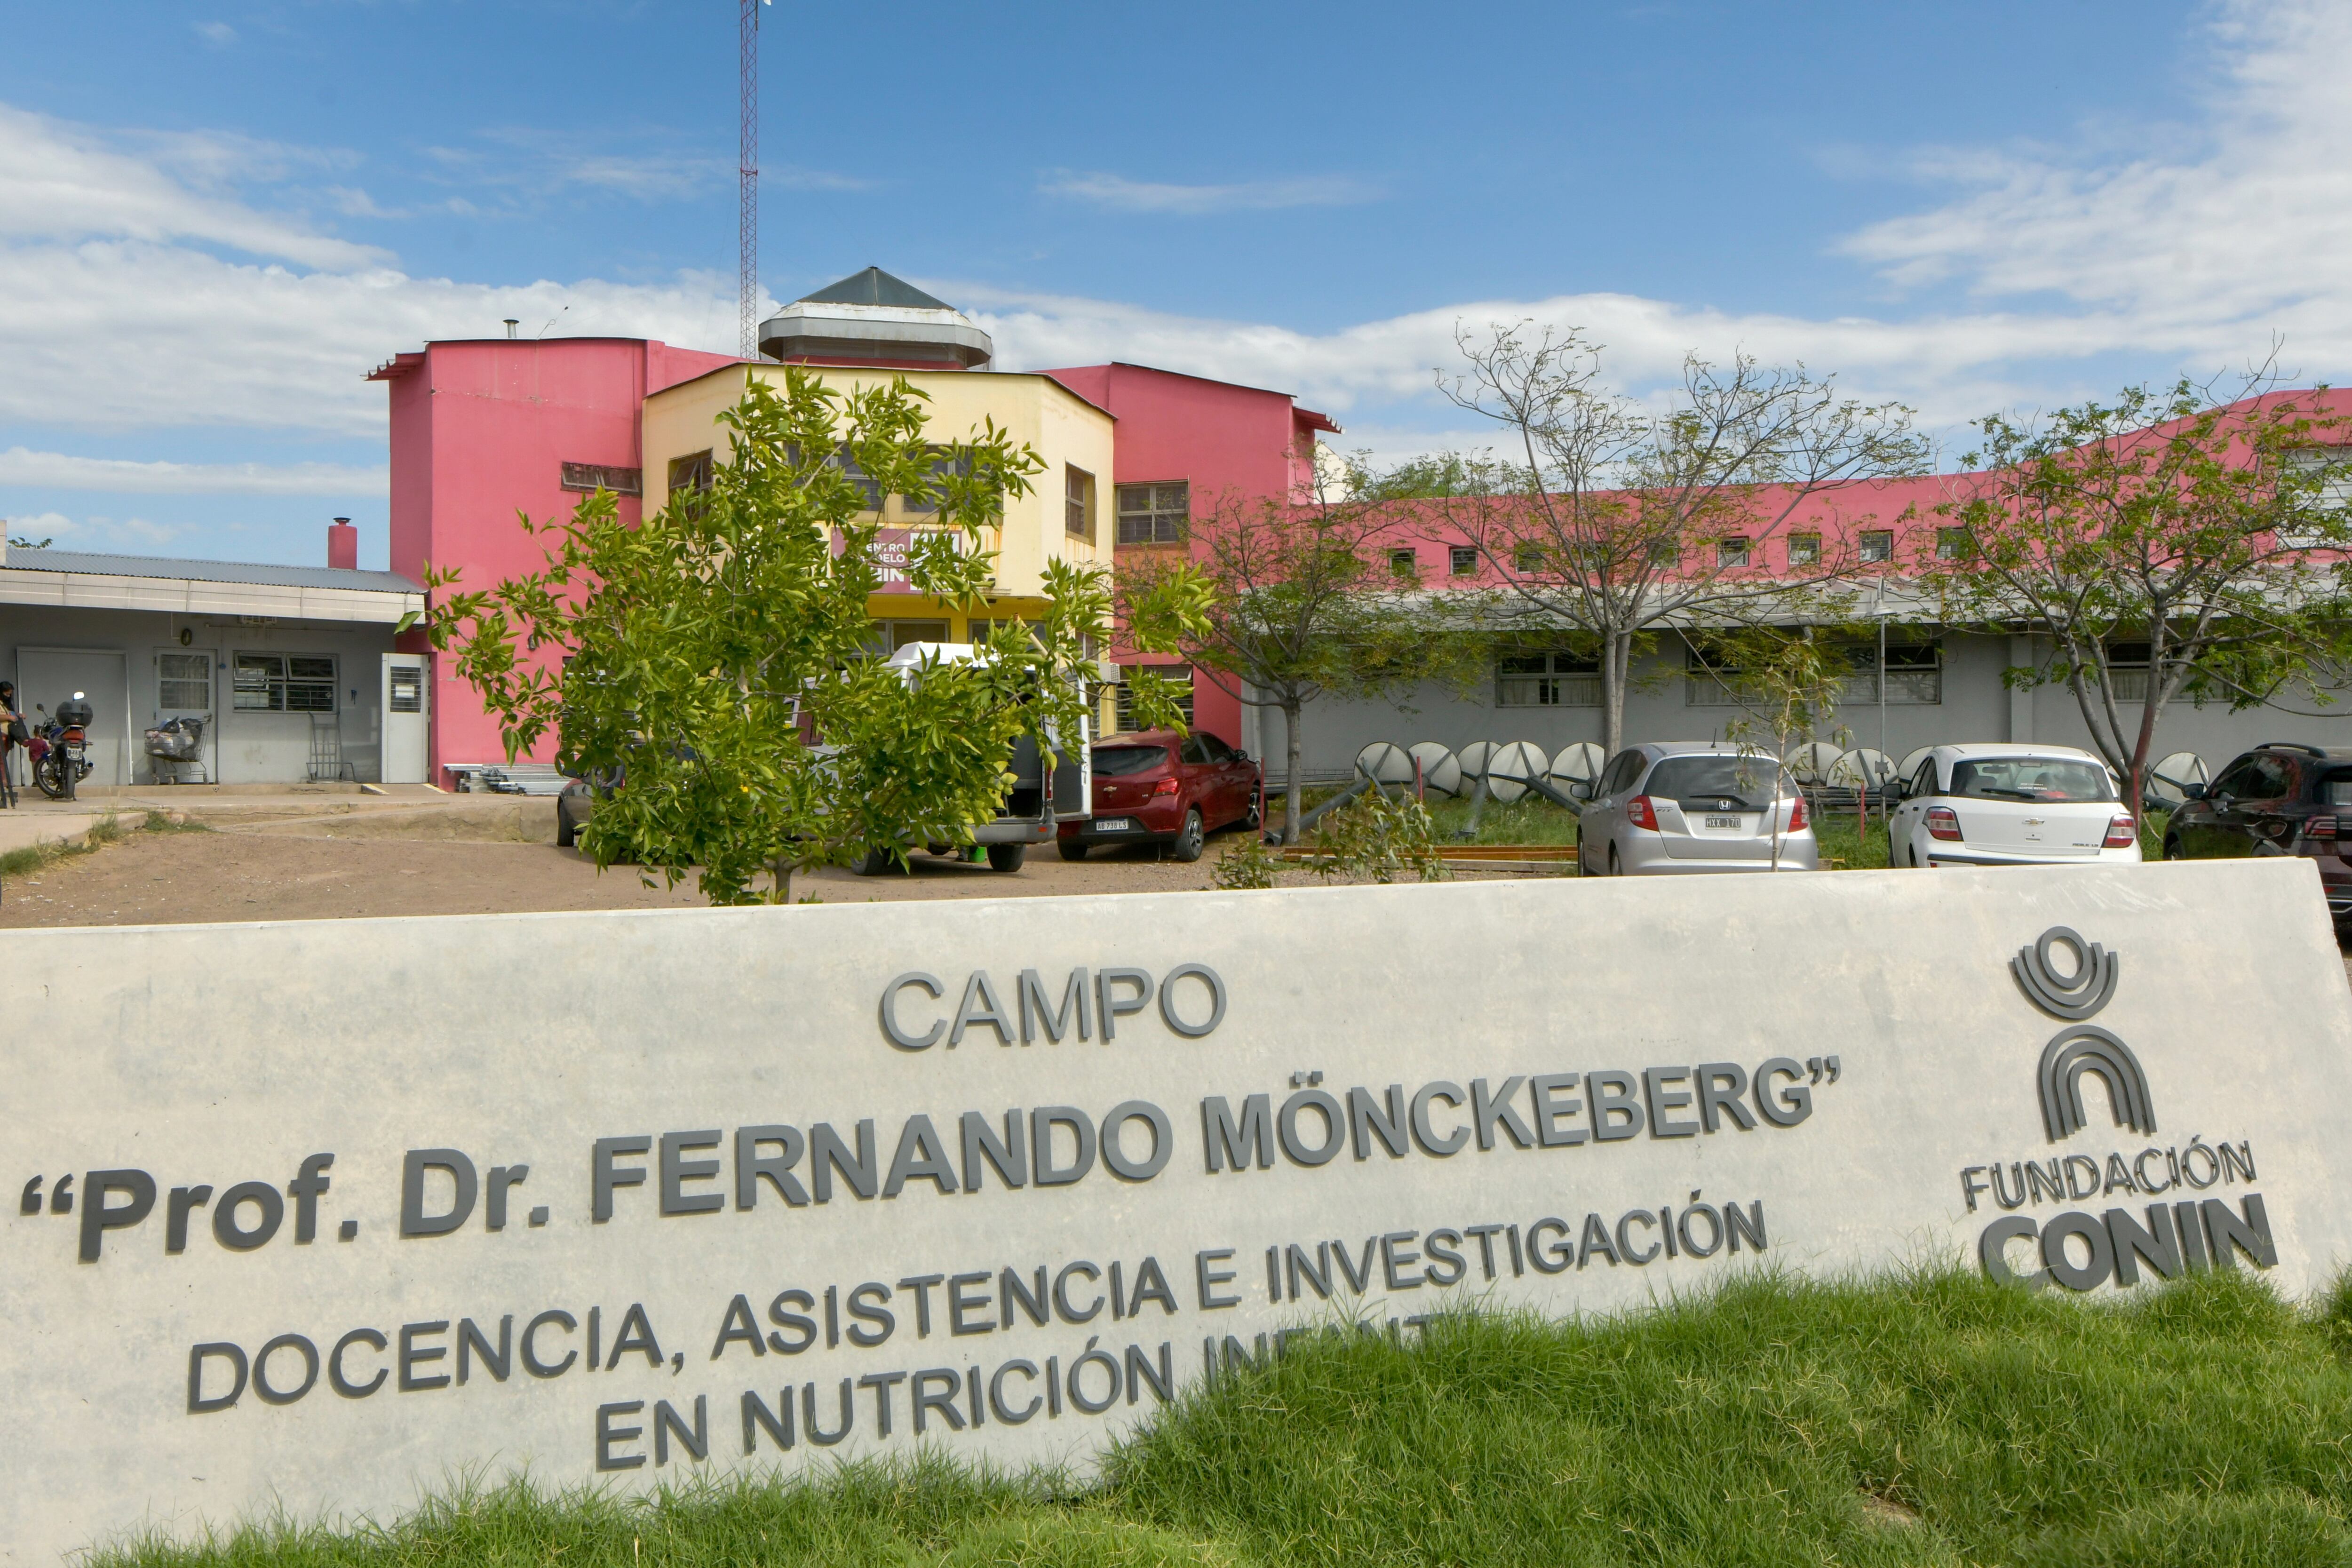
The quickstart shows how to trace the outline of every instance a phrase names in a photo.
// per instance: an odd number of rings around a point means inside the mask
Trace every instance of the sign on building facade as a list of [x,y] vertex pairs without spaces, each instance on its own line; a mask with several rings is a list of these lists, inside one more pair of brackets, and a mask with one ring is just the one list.
[[1084,1458],[1191,1384],[1279,1354],[1303,1332],[1413,1333],[1431,1314],[1483,1304],[1604,1311],[1706,1287],[1756,1264],[1827,1272],[1949,1256],[2027,1288],[2098,1296],[2208,1268],[2252,1268],[2300,1295],[2350,1257],[2352,1005],[2310,867],[2292,861],[2132,868],[1436,887],[7,933],[0,950],[26,995],[0,1073],[16,1200],[4,1229],[0,1561],[37,1563],[123,1529],[222,1524],[252,1510],[390,1513],[460,1472],[647,1486],[692,1474],[937,1447],[1003,1463]]

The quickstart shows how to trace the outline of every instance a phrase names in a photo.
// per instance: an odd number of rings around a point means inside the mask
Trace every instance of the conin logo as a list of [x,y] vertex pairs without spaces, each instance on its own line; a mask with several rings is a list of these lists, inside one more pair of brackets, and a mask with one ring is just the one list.
[[[2102,1158],[2082,1152],[1968,1166],[1959,1174],[1966,1208],[1974,1213],[1984,1195],[2010,1212],[2047,1203],[2104,1203],[2114,1196],[2169,1198],[2151,1204],[2063,1212],[2042,1218],[2012,1212],[1990,1222],[1979,1236],[1979,1258],[1986,1273],[1998,1280],[2086,1291],[2107,1283],[2134,1286],[2145,1271],[2166,1280],[2210,1267],[2234,1267],[2239,1253],[2262,1268],[2276,1266],[2277,1253],[2262,1194],[2248,1191],[2237,1207],[2216,1196],[2180,1197],[2179,1192],[2256,1179],[2250,1141],[2211,1146],[2194,1134],[2187,1145],[2114,1151]],[[2089,1124],[2084,1080],[2095,1078],[2105,1086],[2115,1123],[2152,1139],[2158,1125],[2146,1072],[2133,1050],[2114,1032],[2089,1021],[2114,999],[2120,973],[2119,956],[2065,926],[2050,928],[2011,960],[2011,972],[2032,1005],[2065,1024],[2042,1048],[2036,1083],[2048,1142],[2063,1144]],[[2021,1272],[2012,1266],[2011,1247],[2031,1246],[2042,1267]]]
[[[2012,959],[2011,968],[2028,998],[2047,1013],[2070,1022],[2043,1048],[2038,1072],[2041,1102],[2050,1142],[2063,1142],[2087,1125],[2082,1081],[2086,1075],[2098,1077],[2107,1088],[2116,1123],[2146,1135],[2155,1134],[2157,1124],[2145,1071],[2130,1047],[2112,1032],[2086,1022],[2113,1000],[2121,966],[2118,956],[2065,927],[2053,927]],[[2063,943],[2075,959],[2072,973],[2061,974],[2053,961],[2053,949]]]

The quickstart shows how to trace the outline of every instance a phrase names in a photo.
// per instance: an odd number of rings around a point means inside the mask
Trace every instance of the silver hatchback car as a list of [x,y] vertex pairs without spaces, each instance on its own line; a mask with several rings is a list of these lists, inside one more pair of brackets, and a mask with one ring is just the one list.
[[1585,875],[1636,875],[1817,870],[1822,861],[1803,797],[1781,763],[1768,752],[1720,742],[1650,742],[1622,751],[1605,769],[1580,822],[1579,870]]

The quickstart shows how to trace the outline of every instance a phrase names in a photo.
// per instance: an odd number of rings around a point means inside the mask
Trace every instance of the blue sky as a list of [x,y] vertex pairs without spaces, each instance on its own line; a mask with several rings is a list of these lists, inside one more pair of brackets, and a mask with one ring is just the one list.
[[[1989,4],[1958,6],[1685,5],[768,7],[762,30],[762,285],[780,300],[873,261],[925,284],[992,326],[1007,369],[1123,357],[1293,390],[1349,426],[1339,444],[1393,457],[1480,437],[1429,389],[1455,327],[1526,317],[1588,328],[1627,390],[1654,390],[1688,352],[1804,361],[1864,394],[1905,398],[1957,453],[1969,416],[2072,398],[2140,376],[2220,373],[2284,342],[2302,378],[2341,380],[2352,353],[2352,281],[2342,276],[2352,178],[2303,150],[2334,145],[2352,20],[2326,4]],[[0,22],[0,515],[61,545],[311,562],[331,512],[361,522],[366,563],[383,555],[383,394],[360,375],[426,336],[595,330],[727,349],[734,338],[735,8],[729,3],[312,3],[10,7]]]

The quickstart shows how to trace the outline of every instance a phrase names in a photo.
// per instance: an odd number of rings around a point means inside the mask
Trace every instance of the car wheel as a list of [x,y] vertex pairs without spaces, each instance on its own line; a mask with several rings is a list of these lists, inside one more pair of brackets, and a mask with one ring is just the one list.
[[1020,844],[997,844],[987,847],[987,859],[992,869],[1001,873],[1012,873],[1019,870],[1024,863],[1027,847]]
[[1171,847],[1172,857],[1178,861],[1188,863],[1197,861],[1203,852],[1204,834],[1202,819],[1196,806],[1188,810],[1182,825]]
[[2163,842],[2161,858],[2168,861],[2181,860],[2187,858],[2183,845],[2179,837],[2168,836]]
[[1255,791],[1250,797],[1247,808],[1242,824],[1247,830],[1255,831],[1262,829],[1262,805]]
[[560,848],[573,848],[576,844],[576,828],[568,815],[559,803],[556,812],[555,845]]
[[1087,857],[1089,847],[1084,841],[1072,837],[1060,839],[1058,843],[1059,854],[1064,860],[1073,862],[1084,861]]
[[870,877],[882,875],[895,868],[896,862],[887,851],[880,848],[869,848],[862,858],[853,865],[855,874]]

